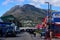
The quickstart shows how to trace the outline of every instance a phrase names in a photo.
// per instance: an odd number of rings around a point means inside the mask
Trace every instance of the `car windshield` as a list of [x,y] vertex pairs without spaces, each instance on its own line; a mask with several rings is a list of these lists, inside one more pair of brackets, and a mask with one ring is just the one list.
[[7,27],[6,29],[10,31],[11,30],[13,30],[13,27]]

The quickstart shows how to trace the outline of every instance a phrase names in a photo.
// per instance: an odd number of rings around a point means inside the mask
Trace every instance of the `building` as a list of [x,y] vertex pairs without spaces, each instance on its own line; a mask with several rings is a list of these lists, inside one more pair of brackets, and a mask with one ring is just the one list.
[[16,18],[12,15],[7,15],[9,16],[4,16],[0,18],[5,22],[10,22],[15,23],[15,25],[19,26],[17,27],[22,27],[22,25],[17,18]]

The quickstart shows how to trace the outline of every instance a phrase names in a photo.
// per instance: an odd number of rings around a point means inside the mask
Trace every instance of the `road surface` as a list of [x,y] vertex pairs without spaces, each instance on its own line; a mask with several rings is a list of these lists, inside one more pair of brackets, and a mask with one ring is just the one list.
[[[0,40],[43,40],[45,39],[41,39],[39,35],[38,34],[35,38],[34,35],[32,35],[26,32],[23,33],[19,34],[18,33],[17,37],[0,37]],[[60,39],[51,39],[54,40],[60,40]]]

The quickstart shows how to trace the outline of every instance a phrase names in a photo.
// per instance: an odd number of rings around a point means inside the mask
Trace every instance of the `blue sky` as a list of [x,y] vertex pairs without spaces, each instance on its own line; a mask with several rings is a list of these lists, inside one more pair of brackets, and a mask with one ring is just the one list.
[[30,4],[35,6],[39,8],[46,9],[48,9],[48,7],[46,3],[44,2],[48,2],[52,5],[52,9],[55,10],[60,11],[60,0],[1,0],[0,3],[0,16],[2,16],[5,12],[9,10],[16,5],[21,5],[21,6],[25,4]]

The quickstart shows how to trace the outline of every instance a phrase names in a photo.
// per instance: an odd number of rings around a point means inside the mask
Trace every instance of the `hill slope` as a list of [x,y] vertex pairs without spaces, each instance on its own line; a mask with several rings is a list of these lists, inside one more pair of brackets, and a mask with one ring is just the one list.
[[27,20],[31,20],[33,24],[34,23],[40,23],[42,20],[46,15],[47,11],[43,9],[36,8],[35,6],[27,4],[23,5],[24,6],[17,5],[13,7],[2,16],[12,15],[19,20],[21,20],[19,21],[23,23]]

